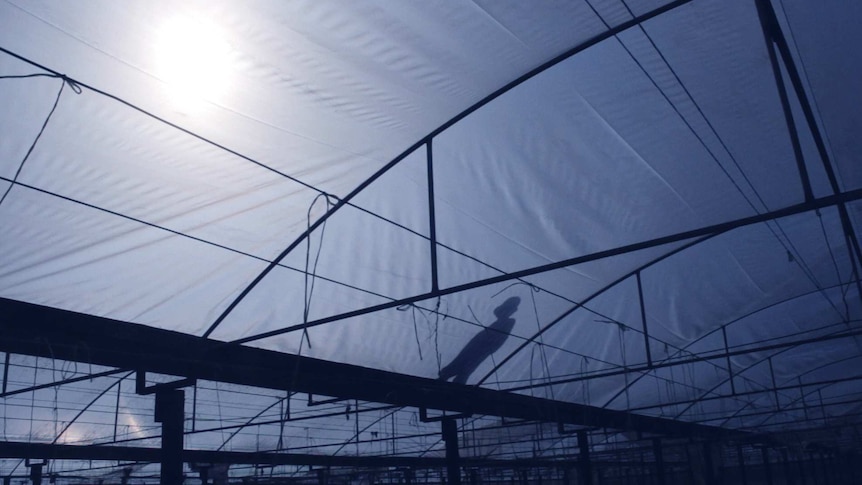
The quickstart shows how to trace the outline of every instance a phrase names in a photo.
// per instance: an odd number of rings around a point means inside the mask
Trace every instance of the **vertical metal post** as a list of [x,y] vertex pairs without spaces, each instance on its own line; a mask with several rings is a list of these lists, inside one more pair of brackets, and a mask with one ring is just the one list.
[[5,394],[7,390],[7,386],[8,376],[10,361],[10,353],[6,351],[5,355],[5,359],[3,375],[2,386],[2,394]]
[[412,468],[408,468],[403,471],[404,476],[404,480],[406,485],[412,485],[414,480],[414,472]]
[[432,141],[430,138],[426,143],[427,165],[428,200],[429,212],[429,231],[431,263],[432,292],[439,291],[438,278],[437,250],[435,204],[434,194],[433,158]]
[[592,478],[593,478],[589,446],[589,440],[587,432],[583,430],[577,432],[579,452],[579,468],[578,466],[579,476],[578,485],[592,485],[593,481]]
[[195,382],[193,386],[192,414],[191,419],[191,430],[192,432],[196,431],[196,419],[197,397],[197,382]]
[[806,422],[809,420],[808,407],[806,402],[804,388],[801,381],[801,377],[798,376],[797,379],[799,385],[800,395],[800,400],[802,401],[802,405],[805,418]]
[[731,388],[731,393],[735,396],[736,394],[734,378],[734,375],[731,362],[728,341],[726,328],[726,324],[721,327],[726,356],[726,361],[727,369],[729,376],[729,380]]
[[660,438],[653,438],[653,450],[654,456],[656,463],[656,468],[657,480],[659,485],[665,485],[667,484],[665,472],[665,467],[663,454],[662,443]]
[[796,161],[805,201],[813,200],[813,194],[803,156],[797,130],[790,106],[786,88],[775,50],[776,46],[775,31],[779,29],[775,22],[774,16],[770,15],[771,9],[767,4],[769,0],[757,0],[756,2],[759,16],[770,61],[777,88]]
[[694,483],[696,478],[694,467],[692,464],[692,455],[690,446],[686,446],[684,447],[687,463],[688,461],[688,477],[690,483]]
[[762,447],[761,450],[763,464],[765,475],[767,485],[773,485],[772,473],[770,463],[769,455],[769,451],[767,447]]
[[737,445],[737,449],[738,465],[740,470],[741,484],[744,485],[748,485],[746,469],[745,460],[743,449],[741,445]]
[[165,485],[181,485],[183,480],[183,463],[182,458],[184,430],[184,391],[164,389],[156,391],[155,422],[162,422],[161,473],[160,484]]
[[845,464],[847,467],[850,475],[851,483],[859,483],[860,481],[859,472],[857,464],[854,460],[858,460],[858,456],[854,453],[855,454],[850,455],[845,458]]
[[121,397],[122,377],[117,384],[117,393],[115,405],[115,413],[113,429],[113,441],[116,442],[117,440],[117,436],[118,420],[120,399]]
[[824,404],[822,394],[822,389],[817,390],[818,394],[821,413],[821,417],[823,421],[823,424],[826,425],[827,423],[827,418]]
[[355,440],[356,454],[358,457],[360,452],[359,450],[360,432],[359,425],[359,421],[360,417],[359,410],[358,399],[354,399],[354,408],[356,412],[354,421],[355,425]]
[[652,474],[652,467],[647,466],[646,461],[644,458],[644,454],[642,451],[640,454],[640,461],[642,465],[643,469],[642,478],[644,484],[652,484],[651,476]]
[[460,460],[458,446],[458,437],[455,419],[451,418],[441,419],[442,435],[446,449],[447,483],[451,485],[461,485],[460,468]]
[[645,307],[643,295],[641,275],[640,271],[636,271],[636,277],[642,322],[643,331],[646,354],[647,362],[648,367],[652,367],[652,362],[650,345],[646,314],[645,313]]
[[796,453],[799,475],[802,485],[806,485],[807,482],[805,472],[805,467],[804,463],[805,461],[805,457],[804,453]]
[[704,459],[704,479],[707,485],[716,485],[718,484],[713,461],[713,445],[709,442],[704,442],[702,447]]
[[832,483],[829,474],[829,470],[822,452],[818,452],[819,461],[820,461],[822,469],[822,476],[824,480],[824,483],[828,484]]
[[32,485],[41,485],[42,481],[42,472],[43,466],[40,462],[40,464],[34,464],[30,466],[30,479]]
[[783,472],[785,476],[785,483],[788,485],[795,485],[795,480],[793,474],[790,468],[789,458],[787,449],[782,449],[781,452],[783,464]]
[[775,402],[775,406],[776,410],[780,409],[780,405],[778,392],[775,377],[774,370],[771,356],[768,359],[768,364],[771,378],[772,386]]

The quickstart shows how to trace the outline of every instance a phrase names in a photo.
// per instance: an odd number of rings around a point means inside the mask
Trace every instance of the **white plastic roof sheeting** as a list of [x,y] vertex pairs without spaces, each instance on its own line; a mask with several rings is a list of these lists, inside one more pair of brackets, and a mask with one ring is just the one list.
[[[234,2],[0,2],[0,47],[105,92],[101,93],[52,77],[0,79],[0,190],[15,182],[0,206],[0,296],[202,336],[265,267],[338,201],[441,125],[513,80],[587,40],[665,3],[598,0],[590,2]],[[788,207],[804,201],[804,191],[754,1],[694,0],[586,49],[499,96],[432,138],[438,285],[446,288]],[[690,246],[687,239],[477,288],[312,327],[250,342],[255,346],[434,378],[510,296],[521,298],[511,336],[466,381],[506,389],[646,363],[635,271],[639,270],[653,361],[725,349],[720,328],[725,325],[731,348],[817,336],[857,326],[862,311],[853,264],[838,209],[830,207],[732,230]],[[371,183],[279,262],[216,327],[210,337],[230,341],[426,293],[432,290],[427,155],[424,144]],[[862,58],[856,56],[862,7],[851,2],[777,2],[773,2],[812,101],[842,192],[862,188],[859,148]],[[656,370],[641,378],[624,375],[538,387],[536,395],[628,410],[730,391],[723,359]],[[223,72],[198,82],[223,86],[194,107],[177,102],[160,64],[159,38],[176,18],[214,25],[226,42]],[[851,339],[740,355],[731,359],[740,389],[770,386],[769,355],[778,386],[815,373],[821,381],[845,376],[859,363],[860,344]],[[834,193],[784,69],[814,198]],[[639,411],[696,420],[728,400]],[[10,55],[1,54],[0,77],[45,72]],[[853,385],[823,388],[823,399],[845,399],[860,392]],[[552,327],[494,372],[496,364],[550,323]],[[862,204],[846,205],[856,234],[862,222]],[[764,419],[758,416],[711,424],[751,427]],[[853,412],[857,404],[831,407],[836,414]],[[50,112],[50,120],[27,156]]]

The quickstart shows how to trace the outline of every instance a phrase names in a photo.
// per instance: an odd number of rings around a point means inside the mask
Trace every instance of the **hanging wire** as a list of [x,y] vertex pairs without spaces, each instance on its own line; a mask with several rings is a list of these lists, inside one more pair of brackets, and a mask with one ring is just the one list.
[[[582,393],[584,397],[584,402],[587,406],[591,405],[590,388],[590,380],[585,378],[582,382]],[[589,359],[585,356],[582,357],[580,372],[582,375],[586,374],[589,364]]]
[[[57,93],[51,109],[44,120],[38,133],[33,141],[30,145],[25,155],[19,164],[10,184],[6,189],[0,199],[0,206],[4,202],[21,173],[22,169],[32,153],[45,130],[58,105],[66,85],[69,84],[70,88],[77,94],[81,94],[81,88],[72,81],[62,77],[60,87]],[[58,77],[48,75],[32,74],[23,76],[5,76],[0,79],[12,79],[34,77]]]
[[[545,380],[547,383],[551,383],[552,376],[544,342],[544,335],[539,335],[538,343],[540,351],[540,356],[542,360],[544,368]],[[532,285],[529,285],[534,316],[537,327],[537,331],[541,331],[542,327],[538,312],[535,294],[539,292],[539,288]],[[548,384],[547,388],[552,400],[555,398],[554,386]]]
[[420,361],[424,360],[423,359],[422,350],[420,341],[419,337],[417,321],[416,316],[416,306],[412,304],[411,305],[403,306],[397,308],[398,311],[406,311],[407,307],[409,307],[411,311],[411,315],[412,319],[415,340]]
[[[842,281],[841,273],[831,244],[823,221],[821,212],[819,209],[815,211],[824,240],[827,249],[836,274],[838,283]],[[846,292],[842,291],[842,300],[845,312],[846,312],[843,318],[845,323],[849,323],[850,317],[850,311],[848,302],[846,296]],[[851,287],[848,283],[847,288]]]
[[433,329],[435,352],[436,357],[438,374],[439,374],[442,368],[442,364],[441,353],[439,347],[439,319],[440,315],[439,310],[441,302],[441,298],[438,296],[436,300],[434,315],[434,324]]
[[[618,325],[619,344],[622,363],[623,368],[627,370],[627,363],[625,341],[625,327],[621,325]],[[623,372],[625,388],[624,386],[624,393],[626,401],[626,410],[631,407],[629,391],[629,372]]]
[[[428,326],[429,339],[433,339],[438,375],[442,366],[441,361],[441,355],[439,347],[439,325],[441,314],[443,320],[449,319],[448,309],[442,312],[440,310],[442,299],[438,296],[435,302],[435,307],[432,309],[423,308],[414,303],[405,304],[395,308],[399,311],[406,311],[409,307],[413,313],[414,334],[419,352],[420,360],[423,360],[423,357],[418,333],[417,320],[415,316],[415,311],[419,312],[425,320]],[[474,323],[453,316],[454,319],[459,320],[465,323]],[[433,321],[428,315],[428,313],[435,315]],[[474,325],[481,326],[480,322]]]
[[[319,241],[313,265],[309,271],[311,248],[311,240],[312,210],[316,203],[321,197],[325,198],[327,208],[325,212],[329,212],[334,205],[329,194],[325,193],[320,193],[314,198],[307,211],[307,229],[309,236],[306,240],[306,248],[304,278],[304,300],[303,323],[308,323],[308,320],[315,283],[316,277],[316,272],[323,245],[327,219],[320,225],[320,232]],[[311,348],[310,336],[307,328],[303,328],[303,336],[307,342],[309,349]],[[301,352],[301,341],[300,343],[300,354]],[[311,281],[309,285],[309,278]]]

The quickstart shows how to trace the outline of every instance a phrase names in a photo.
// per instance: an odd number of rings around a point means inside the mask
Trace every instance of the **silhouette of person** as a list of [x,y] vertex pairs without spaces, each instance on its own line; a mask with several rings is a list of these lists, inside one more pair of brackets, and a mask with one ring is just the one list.
[[509,336],[516,320],[510,317],[516,312],[520,303],[520,297],[510,297],[493,310],[497,320],[474,336],[451,362],[440,370],[438,378],[442,380],[447,380],[454,376],[453,383],[465,384],[470,376],[486,358],[498,350]]

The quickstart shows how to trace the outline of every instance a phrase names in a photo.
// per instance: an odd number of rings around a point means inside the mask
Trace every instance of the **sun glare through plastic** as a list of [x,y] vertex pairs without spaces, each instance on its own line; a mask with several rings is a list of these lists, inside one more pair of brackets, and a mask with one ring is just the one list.
[[158,32],[154,48],[158,69],[157,76],[166,83],[167,92],[176,110],[185,114],[194,114],[200,111],[206,103],[219,101],[227,92],[230,85],[230,46],[222,29],[211,21],[207,19],[178,16],[168,19]]

